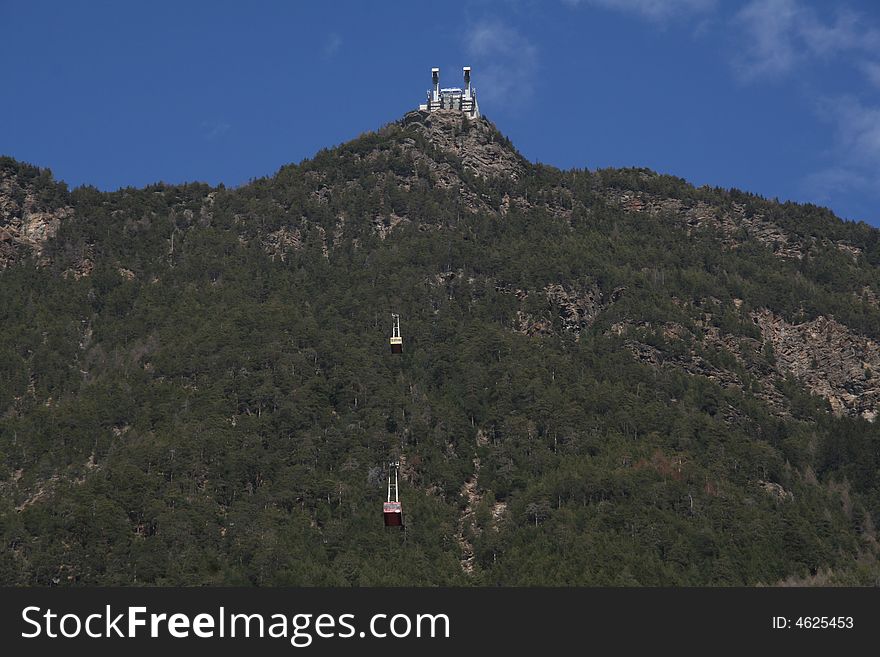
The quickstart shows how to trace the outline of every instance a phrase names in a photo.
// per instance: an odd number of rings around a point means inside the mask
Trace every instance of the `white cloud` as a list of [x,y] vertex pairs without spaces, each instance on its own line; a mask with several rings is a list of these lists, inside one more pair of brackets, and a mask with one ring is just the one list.
[[212,141],[225,135],[231,128],[230,124],[221,120],[213,120],[209,121],[202,121],[201,128],[203,138],[208,141]]
[[[880,89],[880,25],[869,17],[846,8],[842,3],[809,2],[805,0],[748,0],[730,14],[721,11],[722,4],[714,0],[562,0],[572,7],[589,7],[621,11],[663,25],[687,19],[696,26],[695,35],[702,36],[724,29],[732,36],[737,50],[732,56],[733,69],[744,82],[809,74],[811,65],[831,64],[831,71],[859,72],[874,90]],[[860,100],[854,94],[825,98],[811,104],[816,116],[827,125],[829,147],[824,156],[824,166],[802,179],[801,184],[807,197],[822,202],[852,198],[856,195],[877,199],[880,188],[880,106],[864,97]],[[828,89],[821,77],[810,75],[810,86]],[[865,84],[863,89],[854,89],[862,95],[870,89]]]
[[638,14],[644,18],[656,21],[664,21],[673,17],[701,13],[712,9],[717,5],[716,0],[562,0],[570,6],[577,6],[583,4],[588,4],[596,7]]
[[850,163],[880,169],[880,107],[865,106],[858,99],[847,97],[822,100],[819,107],[820,116],[834,124],[841,155]]
[[876,188],[876,179],[872,181],[868,176],[858,170],[841,165],[827,168],[813,173],[805,177],[800,185],[808,198],[814,199],[817,203],[829,203],[836,195],[855,192],[864,193],[869,193]]
[[330,33],[327,37],[324,43],[323,52],[325,58],[330,58],[339,50],[343,43],[343,41],[340,35],[336,33]]
[[735,22],[741,28],[744,37],[743,49],[735,61],[735,68],[742,78],[747,81],[786,74],[803,62],[820,57],[828,58],[847,53],[875,53],[880,47],[880,31],[865,24],[861,16],[848,10],[838,10],[833,21],[823,21],[812,8],[797,0],[752,0],[736,15]]
[[811,12],[804,12],[804,23],[800,26],[801,36],[812,52],[820,55],[835,54],[846,51],[855,51],[876,52],[880,45],[880,31],[873,27],[866,25],[861,16],[851,11],[845,9],[838,11],[833,24],[820,22]]
[[485,103],[503,102],[507,107],[515,107],[529,101],[535,92],[534,81],[538,71],[538,50],[527,38],[514,29],[498,21],[486,21],[473,25],[465,35],[466,50],[474,69],[474,85],[483,108],[487,110]]
[[752,2],[738,14],[737,20],[744,30],[747,38],[745,49],[737,61],[737,69],[742,76],[748,79],[788,72],[800,56],[794,42],[795,25],[798,20],[799,8],[794,0],[766,0],[762,2]]
[[836,194],[845,194],[855,192],[876,196],[876,191],[880,185],[880,107],[866,105],[851,96],[821,99],[816,108],[820,118],[831,124],[834,132],[834,149],[830,156],[834,160],[833,164],[806,177],[803,183],[805,190],[813,197],[825,203]]
[[[839,7],[831,13],[819,14],[819,3],[811,6],[801,0],[752,0],[735,16],[735,23],[740,29],[742,49],[733,66],[743,81],[778,78],[795,73],[808,74],[808,66],[823,62],[832,63],[835,71],[858,70],[872,83],[880,88],[880,31],[863,16]],[[880,186],[880,108],[850,95],[820,98],[813,107],[818,118],[830,126],[830,148],[826,155],[828,165],[805,177],[802,184],[808,196],[822,202],[851,196],[855,193],[875,197]],[[825,86],[823,77],[809,76],[813,85]]]
[[880,87],[880,62],[872,61],[864,61],[859,65],[862,71],[870,82],[876,87]]

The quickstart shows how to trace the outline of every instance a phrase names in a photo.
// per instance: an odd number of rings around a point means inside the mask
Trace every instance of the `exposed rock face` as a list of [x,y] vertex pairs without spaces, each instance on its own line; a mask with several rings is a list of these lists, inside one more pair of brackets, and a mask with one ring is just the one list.
[[[416,166],[429,173],[433,187],[456,192],[466,212],[473,213],[483,212],[490,213],[497,212],[463,178],[464,172],[486,179],[501,177],[516,180],[524,174],[527,164],[487,119],[468,120],[460,111],[444,110],[434,112],[418,111],[410,112],[391,130],[401,130],[399,145]],[[408,190],[418,182],[418,176],[398,176],[394,183],[401,189]],[[380,217],[374,224],[380,237],[385,237],[390,231],[385,228],[392,227],[390,217]]]
[[[604,295],[596,282],[586,282],[576,285],[564,285],[557,283],[550,283],[538,290],[527,290],[500,283],[494,279],[483,276],[479,278],[480,283],[494,287],[496,292],[515,297],[520,307],[516,311],[513,328],[516,332],[531,336],[545,337],[564,333],[573,334],[577,340],[582,331],[593,324],[602,311],[618,300],[626,288],[618,288]],[[475,286],[479,280],[459,269],[455,271],[439,272],[424,281],[431,287],[444,289],[451,300],[461,290],[475,299]],[[540,309],[536,311],[533,303],[528,311],[530,301],[537,300]]]
[[822,317],[800,324],[791,324],[766,310],[755,314],[755,319],[761,329],[765,340],[773,346],[778,372],[791,374],[801,380],[811,392],[828,400],[835,414],[842,415],[860,416],[872,421],[876,418],[880,394],[880,346],[873,340],[857,334],[833,319]]
[[863,287],[861,294],[856,296],[862,300],[865,304],[876,307],[880,306],[880,299],[876,293],[871,287],[867,285]]
[[74,267],[66,269],[62,274],[65,278],[70,278],[77,280],[91,275],[94,269],[94,262],[89,258],[85,257],[77,261]]
[[[704,326],[698,320],[696,333],[679,324],[671,322],[660,325],[653,325],[649,322],[620,322],[612,325],[609,332],[626,338],[624,344],[640,362],[655,367],[674,368],[695,376],[702,376],[724,389],[744,390],[748,387],[741,372],[749,375],[755,383],[751,391],[754,396],[762,400],[775,415],[789,416],[786,399],[774,386],[780,377],[761,360],[762,341],[723,333],[715,326]],[[662,349],[652,344],[651,335],[659,335],[674,348]],[[731,409],[718,409],[725,419],[731,421],[737,419]],[[724,364],[714,357],[718,354],[728,354],[732,361]]]
[[394,228],[403,223],[409,223],[410,220],[406,217],[399,216],[393,212],[386,215],[373,218],[373,229],[380,238],[384,240],[394,229]]
[[[718,207],[699,201],[668,198],[639,191],[605,188],[601,194],[606,201],[629,212],[642,213],[651,216],[668,215],[681,222],[689,231],[700,228],[711,228],[719,232],[722,244],[728,248],[735,249],[742,245],[746,239],[752,239],[770,248],[777,257],[800,260],[820,243],[814,238],[804,241],[789,233],[762,214],[748,211],[742,204],[732,202],[728,208]],[[861,249],[845,242],[839,241],[822,240],[820,244],[833,244],[835,248],[855,259],[861,255]]]
[[547,298],[554,306],[559,308],[559,314],[562,320],[563,330],[570,332],[578,333],[584,327],[590,324],[604,307],[602,294],[598,287],[594,284],[578,291],[567,289],[559,284],[550,284],[545,289]]
[[525,162],[503,138],[489,121],[484,118],[469,120],[462,112],[453,110],[443,110],[434,112],[420,111],[411,112],[404,117],[403,125],[410,129],[421,130],[434,146],[461,159],[463,166],[475,174],[484,178],[505,177],[515,180],[521,177],[525,169]]
[[[307,171],[302,174],[310,188],[308,200],[316,206],[303,213],[310,218],[298,227],[305,234],[314,217],[330,212],[335,216],[335,229],[327,225],[328,248],[338,246],[348,238],[357,246],[363,238],[362,228],[367,227],[372,234],[383,240],[397,230],[413,225],[422,231],[445,230],[451,226],[424,216],[411,216],[395,204],[395,195],[412,191],[441,190],[448,193],[449,203],[454,204],[459,218],[480,213],[502,217],[511,212],[525,213],[537,207],[570,223],[573,207],[577,205],[570,190],[561,187],[544,191],[534,199],[508,192],[502,202],[476,190],[473,177],[514,183],[526,175],[531,166],[486,118],[471,120],[459,111],[444,110],[435,112],[415,111],[379,130],[375,148],[343,148],[343,164],[338,171],[351,171],[358,177],[367,173],[373,178],[366,187],[362,178],[352,179],[345,174],[333,176],[324,171]],[[279,244],[280,233],[263,239],[264,247],[270,255],[280,256],[281,251],[296,246]],[[362,197],[357,213],[347,203],[354,197]],[[246,224],[256,218],[242,214],[239,219]],[[289,209],[282,204],[277,210],[280,215]]]
[[74,215],[71,206],[55,207],[41,200],[33,182],[16,176],[14,172],[4,167],[0,167],[0,271],[26,255],[33,255],[41,265],[46,263],[43,254],[46,243],[56,235],[62,221]]
[[[649,323],[622,322],[612,326],[610,333],[626,337],[625,344],[637,360],[656,367],[672,367],[694,375],[706,377],[723,388],[748,389],[778,415],[789,415],[788,403],[776,386],[788,375],[795,376],[811,393],[828,400],[834,414],[876,420],[880,400],[880,379],[876,374],[880,366],[880,346],[873,340],[855,333],[835,320],[823,317],[799,324],[793,324],[766,309],[751,313],[751,319],[761,332],[761,339],[726,333],[711,323],[712,313],[702,312],[695,321],[696,331],[692,331],[679,324],[669,323],[657,327]],[[650,336],[659,334],[669,344],[679,344],[666,351],[651,344]],[[748,375],[748,383],[742,377]]]
[[482,499],[478,489],[478,482],[480,467],[480,459],[475,457],[473,461],[474,467],[474,472],[472,476],[468,477],[462,486],[460,495],[466,500],[466,506],[459,519],[458,533],[456,539],[461,548],[461,556],[460,560],[462,571],[471,576],[474,572],[475,555],[473,546],[468,538],[468,533],[479,533],[479,528],[474,520],[475,509]]
[[277,257],[282,261],[286,260],[288,251],[301,249],[302,243],[302,236],[300,230],[294,227],[285,226],[270,233],[264,238],[263,243],[264,250],[273,260]]
[[769,495],[777,500],[782,502],[786,501],[790,501],[794,499],[793,494],[778,483],[760,480],[757,483],[760,488]]
[[[419,111],[411,112],[400,121],[386,126],[377,133],[387,139],[382,146],[369,150],[356,150],[345,153],[346,164],[360,175],[366,167],[374,178],[368,189],[359,180],[330,176],[326,172],[308,171],[304,174],[311,188],[308,199],[324,209],[311,213],[319,214],[328,208],[337,215],[331,241],[336,247],[346,238],[359,239],[359,227],[365,225],[382,240],[398,229],[415,223],[421,231],[443,228],[421,216],[409,216],[397,210],[393,201],[393,194],[426,187],[450,192],[462,214],[505,214],[513,206],[523,212],[532,205],[524,198],[509,199],[501,210],[475,190],[471,176],[487,179],[502,178],[511,181],[520,180],[530,165],[487,119],[468,120],[460,111],[445,110],[431,113]],[[364,194],[368,195],[363,216],[354,216],[350,209],[342,210],[340,200]],[[263,241],[267,252],[275,256],[290,245],[278,244],[283,235],[273,234]],[[552,212],[570,215],[570,209],[547,209]],[[389,156],[395,158],[395,166],[388,166]],[[394,190],[385,195],[381,190]],[[280,206],[279,214],[286,210]]]
[[506,217],[513,209],[525,214],[537,207],[552,216],[561,219],[571,226],[572,210],[575,206],[582,210],[584,205],[574,199],[570,191],[562,188],[554,190],[543,199],[541,203],[535,203],[522,196],[511,196],[505,193],[498,211],[501,217]]
[[[560,319],[562,331],[579,336],[581,331],[592,324],[603,309],[618,298],[621,291],[617,290],[606,300],[596,284],[585,285],[575,288],[553,283],[547,285],[543,290],[545,297]],[[536,316],[521,310],[517,313],[517,331],[529,335],[551,335],[554,329],[554,322],[552,316]],[[517,290],[515,292],[519,300],[525,300],[529,295],[527,291]]]
[[684,223],[689,230],[708,227],[718,230],[722,236],[722,241],[728,248],[734,248],[742,242],[743,236],[748,236],[771,248],[778,257],[801,259],[804,255],[799,246],[790,244],[789,236],[778,226],[760,214],[749,214],[741,204],[733,203],[730,209],[724,209],[709,205],[701,201],[688,201],[672,198],[665,198],[643,192],[610,188],[605,193],[605,199],[630,212],[643,213],[653,216],[658,216],[664,214],[672,216]]

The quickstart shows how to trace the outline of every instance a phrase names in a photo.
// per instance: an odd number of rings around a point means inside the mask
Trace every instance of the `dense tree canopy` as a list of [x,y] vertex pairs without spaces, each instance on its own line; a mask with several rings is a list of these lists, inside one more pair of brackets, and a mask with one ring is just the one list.
[[[0,579],[4,584],[503,585],[749,585],[828,574],[829,582],[877,583],[875,526],[880,522],[880,431],[877,424],[832,413],[793,377],[776,385],[786,412],[774,412],[752,390],[635,359],[615,324],[644,323],[642,341],[667,360],[694,346],[654,328],[668,321],[693,327],[692,304],[711,300],[716,325],[739,340],[759,337],[748,312],[765,307],[794,323],[827,314],[864,336],[880,339],[880,311],[860,291],[880,288],[878,231],[838,220],[823,208],[771,202],[742,192],[703,188],[641,170],[563,171],[532,164],[519,179],[480,177],[418,135],[395,124],[237,189],[162,184],[104,194],[90,187],[67,192],[46,173],[5,159],[0,164],[36,179],[47,203],[70,204],[76,212],[47,246],[47,264],[24,259],[0,274]],[[748,235],[737,248],[723,248],[716,232],[626,210],[606,201],[609,187],[761,212],[798,239],[815,238],[816,247],[802,259],[784,259]],[[542,292],[550,284],[601,289],[602,310],[575,333],[565,329],[558,304]],[[408,525],[405,533],[383,529],[384,464],[395,454],[403,458],[401,493]],[[467,191],[439,185],[430,166],[400,146],[404,138],[451,167]],[[387,344],[392,310],[401,313],[405,353],[392,357]],[[752,376],[726,350],[702,351],[703,360]],[[520,330],[524,314],[547,322],[542,332]],[[843,239],[860,250],[855,259],[829,244]],[[756,368],[772,368],[774,353],[754,355]],[[527,201],[499,212],[508,197]]]

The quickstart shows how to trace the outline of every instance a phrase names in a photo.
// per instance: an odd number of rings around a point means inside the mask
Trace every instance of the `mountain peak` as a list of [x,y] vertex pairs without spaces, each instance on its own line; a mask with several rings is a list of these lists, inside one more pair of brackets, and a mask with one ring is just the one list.
[[408,132],[412,131],[421,135],[434,147],[461,160],[463,167],[479,177],[486,178],[503,177],[514,180],[521,178],[528,166],[528,162],[521,156],[510,141],[502,135],[495,125],[484,117],[471,118],[461,111],[440,109],[434,111],[418,110],[407,113],[399,123]]

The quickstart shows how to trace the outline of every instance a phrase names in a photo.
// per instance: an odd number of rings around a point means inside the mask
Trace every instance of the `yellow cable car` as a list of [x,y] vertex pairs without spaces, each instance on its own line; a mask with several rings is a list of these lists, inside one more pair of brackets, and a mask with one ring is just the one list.
[[391,353],[398,354],[402,353],[402,338],[400,332],[400,314],[392,313],[393,322],[392,329],[392,334],[390,341]]

